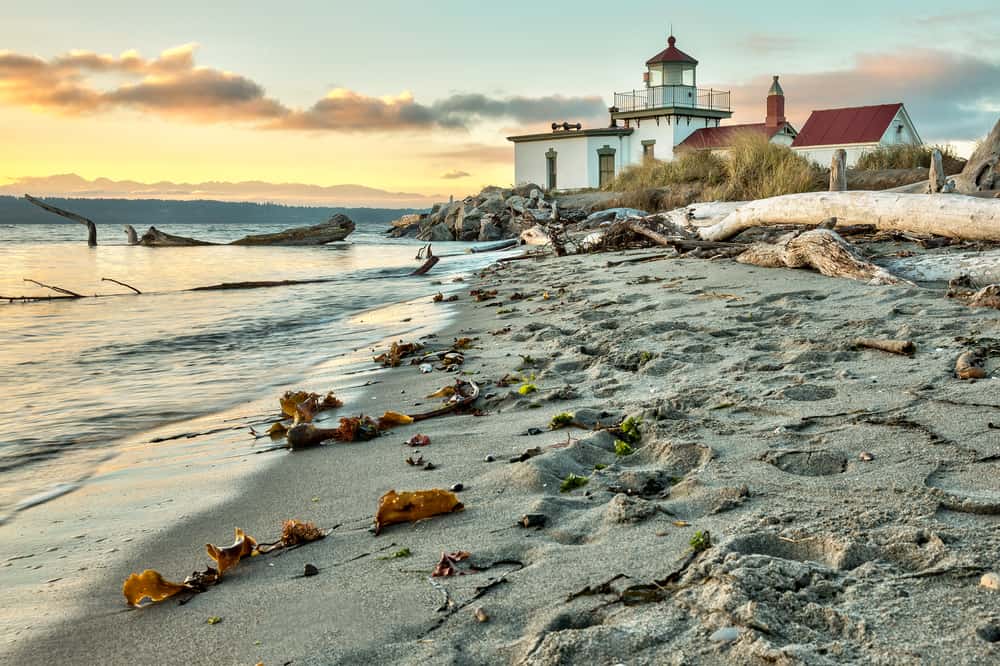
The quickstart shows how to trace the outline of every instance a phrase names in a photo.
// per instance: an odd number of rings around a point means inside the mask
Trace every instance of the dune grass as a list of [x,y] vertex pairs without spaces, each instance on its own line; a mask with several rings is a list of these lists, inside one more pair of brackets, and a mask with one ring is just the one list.
[[808,160],[787,147],[771,143],[762,135],[749,133],[736,136],[731,148],[724,157],[711,151],[685,151],[669,162],[653,160],[625,169],[605,190],[623,193],[617,205],[637,208],[651,212],[687,205],[696,200],[747,200],[823,189],[823,177],[818,168]]
[[874,170],[930,168],[932,151],[936,149],[941,151],[946,173],[955,173],[961,170],[962,162],[951,145],[921,145],[897,144],[886,146],[880,146],[863,154],[859,159],[856,165],[856,169],[870,171]]

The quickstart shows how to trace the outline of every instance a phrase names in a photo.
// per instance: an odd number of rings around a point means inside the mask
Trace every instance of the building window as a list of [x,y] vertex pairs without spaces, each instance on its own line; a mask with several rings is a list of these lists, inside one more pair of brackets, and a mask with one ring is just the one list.
[[654,151],[655,149],[655,140],[642,140],[642,153],[644,162],[649,161],[655,159]]
[[546,160],[547,190],[555,190],[557,186],[557,152],[551,149],[545,153]]
[[604,187],[610,184],[614,180],[615,174],[615,149],[606,145],[597,151],[598,155],[599,175],[599,187]]

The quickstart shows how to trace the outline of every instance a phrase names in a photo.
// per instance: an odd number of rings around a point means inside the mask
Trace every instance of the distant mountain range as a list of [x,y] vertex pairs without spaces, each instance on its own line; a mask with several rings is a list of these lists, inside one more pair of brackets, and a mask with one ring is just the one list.
[[440,196],[401,192],[394,192],[353,184],[323,186],[295,183],[270,183],[261,181],[180,183],[166,181],[151,183],[125,180],[119,181],[103,178],[88,180],[76,174],[62,174],[43,177],[24,177],[6,185],[0,185],[0,195],[20,196],[26,193],[44,197],[185,200],[206,200],[279,203],[310,206],[380,207],[385,208],[425,208],[440,200]]
[[[184,201],[153,199],[107,199],[44,197],[47,203],[80,214],[98,224],[132,225],[141,233],[149,226],[163,226],[184,223],[221,224],[279,224],[286,227],[312,225],[325,221],[335,214],[343,213],[359,225],[384,226],[401,215],[418,211],[412,208],[325,207],[200,200]],[[32,224],[73,223],[28,203],[25,199],[0,195],[0,224]]]

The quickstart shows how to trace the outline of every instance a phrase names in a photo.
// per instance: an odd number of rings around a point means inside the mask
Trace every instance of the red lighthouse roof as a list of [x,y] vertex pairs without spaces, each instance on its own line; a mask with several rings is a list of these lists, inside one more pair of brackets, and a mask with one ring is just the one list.
[[648,60],[646,64],[651,65],[661,63],[687,63],[697,65],[698,61],[692,57],[675,47],[676,40],[672,34],[668,39],[668,48],[662,51]]

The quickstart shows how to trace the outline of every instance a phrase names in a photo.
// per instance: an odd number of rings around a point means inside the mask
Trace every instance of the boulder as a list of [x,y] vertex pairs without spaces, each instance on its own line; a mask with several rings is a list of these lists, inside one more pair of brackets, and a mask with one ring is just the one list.
[[478,204],[477,209],[483,213],[497,214],[505,211],[507,207],[505,201],[502,197],[492,195],[482,199],[482,201]]
[[451,241],[455,239],[452,231],[444,222],[432,225],[426,229],[421,231],[419,235],[417,236],[418,240],[436,242]]
[[506,200],[506,206],[513,210],[516,213],[522,214],[529,208],[531,204],[530,200],[522,196],[515,195]]
[[481,220],[478,238],[479,241],[495,241],[503,238],[503,232],[501,228],[493,222],[493,217],[485,217]]
[[532,183],[527,183],[513,188],[512,193],[517,196],[524,197],[529,197],[533,190],[539,190],[543,189],[539,185]]

